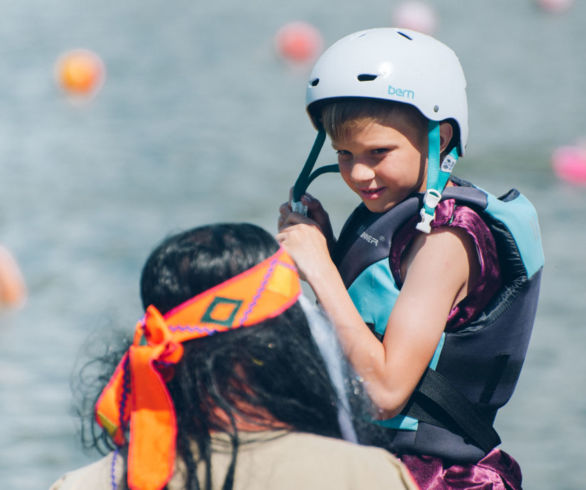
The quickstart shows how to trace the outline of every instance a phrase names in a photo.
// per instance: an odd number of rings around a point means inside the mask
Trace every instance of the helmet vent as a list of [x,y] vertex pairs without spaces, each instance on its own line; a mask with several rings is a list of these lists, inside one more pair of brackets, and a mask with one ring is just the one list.
[[361,82],[370,81],[376,80],[375,79],[379,76],[376,74],[360,74],[357,76],[357,80]]
[[318,79],[320,78],[316,78],[314,79],[310,82],[310,84],[313,88],[314,87],[318,85],[320,80]]
[[405,33],[400,31],[397,32],[397,33],[405,38],[409,40],[412,40],[412,37],[411,37]]

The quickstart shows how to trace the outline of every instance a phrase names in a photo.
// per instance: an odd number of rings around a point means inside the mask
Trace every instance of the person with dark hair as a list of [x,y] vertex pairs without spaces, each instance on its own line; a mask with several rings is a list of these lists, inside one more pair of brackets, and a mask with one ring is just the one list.
[[66,474],[53,484],[52,490],[123,488],[142,489],[319,489],[327,488],[416,489],[406,468],[384,449],[363,446],[342,440],[344,435],[355,434],[348,411],[348,392],[336,389],[312,332],[315,312],[301,293],[299,278],[293,261],[269,233],[252,224],[217,224],[196,228],[167,238],[152,252],[141,273],[141,295],[146,314],[137,324],[132,344],[128,347],[95,403],[95,421],[103,430],[94,432],[95,447],[104,441],[113,451],[97,462]]

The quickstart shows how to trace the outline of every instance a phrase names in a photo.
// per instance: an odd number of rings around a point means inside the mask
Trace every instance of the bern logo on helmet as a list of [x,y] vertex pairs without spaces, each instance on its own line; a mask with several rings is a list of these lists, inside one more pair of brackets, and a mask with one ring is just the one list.
[[412,90],[406,89],[396,88],[389,84],[388,89],[388,95],[393,95],[409,99],[414,99],[415,97],[415,92]]

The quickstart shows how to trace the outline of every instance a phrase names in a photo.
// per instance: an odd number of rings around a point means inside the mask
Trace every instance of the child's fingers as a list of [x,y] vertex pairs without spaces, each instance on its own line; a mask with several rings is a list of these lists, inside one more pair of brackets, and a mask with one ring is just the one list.
[[301,199],[304,204],[308,205],[317,203],[318,205],[320,202],[320,201],[312,195],[308,193],[306,193],[302,195]]
[[279,208],[279,213],[281,216],[285,216],[291,213],[292,211],[289,203],[287,202],[283,203],[282,203]]
[[306,206],[307,210],[307,215],[318,224],[322,229],[329,226],[329,217],[327,213],[319,200],[308,194],[305,194],[302,198],[302,203]]
[[325,210],[319,200],[309,194],[304,194],[301,199],[302,203],[306,206],[309,212],[312,213],[324,214]]
[[302,223],[313,223],[313,221],[309,219],[305,216],[298,213],[293,212],[289,203],[284,203],[279,207],[278,229],[281,230],[289,226]]
[[[301,196],[300,201],[307,206],[311,205],[315,206],[316,205],[321,206],[320,202],[314,197],[310,194],[306,193]],[[289,192],[289,203],[290,205],[293,200],[293,188],[291,188]]]

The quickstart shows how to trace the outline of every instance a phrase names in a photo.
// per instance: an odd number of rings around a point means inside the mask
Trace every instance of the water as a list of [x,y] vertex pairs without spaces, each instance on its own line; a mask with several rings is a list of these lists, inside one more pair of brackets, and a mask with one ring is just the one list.
[[[43,489],[62,473],[96,457],[82,452],[76,436],[77,424],[71,413],[70,377],[89,336],[115,328],[131,328],[141,313],[137,285],[141,264],[158,241],[171,232],[211,221],[250,221],[275,231],[278,204],[284,200],[315,136],[303,109],[305,70],[292,70],[274,56],[272,37],[287,20],[306,19],[319,27],[327,44],[354,30],[388,24],[393,2],[329,0],[270,5],[265,2],[224,0],[207,4],[182,0],[172,2],[95,0],[54,2],[2,0],[0,24],[0,200],[0,241],[15,254],[28,283],[30,298],[24,310],[0,314],[0,448],[0,481],[6,489]],[[505,448],[522,463],[527,489],[581,489],[586,478],[586,402],[584,398],[586,289],[585,228],[586,190],[558,181],[551,173],[549,159],[552,149],[586,137],[586,68],[584,59],[586,3],[577,1],[569,15],[551,16],[537,10],[531,0],[479,2],[435,1],[441,22],[437,35],[459,53],[469,81],[471,135],[468,156],[459,164],[460,174],[499,194],[515,184],[533,201],[540,213],[547,262],[537,322],[528,357],[515,397],[496,420]],[[56,88],[52,78],[53,63],[64,50],[82,46],[99,52],[108,68],[108,80],[98,98],[84,108],[71,105]],[[311,191],[322,198],[338,228],[355,200],[331,174],[312,185]],[[326,151],[324,163],[334,156]]]

